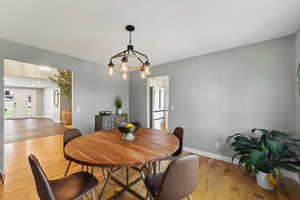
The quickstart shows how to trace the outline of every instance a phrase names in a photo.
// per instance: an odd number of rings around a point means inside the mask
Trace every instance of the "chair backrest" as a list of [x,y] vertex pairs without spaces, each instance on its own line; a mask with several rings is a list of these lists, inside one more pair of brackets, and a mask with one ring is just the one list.
[[160,200],[180,200],[186,197],[192,193],[196,187],[198,182],[198,177],[199,161],[198,157],[194,155],[182,157],[173,161],[168,167],[166,171],[162,180],[160,191],[158,196]]
[[41,200],[55,200],[54,194],[53,193],[48,179],[37,158],[33,155],[29,155],[29,157],[28,157],[31,168],[34,178],[36,186],[37,191],[39,196]]
[[66,145],[72,140],[82,135],[80,131],[79,130],[74,128],[75,129],[67,129],[64,133],[63,137],[64,147],[64,149]]
[[179,148],[177,150],[173,155],[174,156],[178,156],[182,153],[183,149],[183,143],[184,129],[180,127],[179,127],[175,128],[175,129],[173,133],[176,137],[177,136],[180,142]]

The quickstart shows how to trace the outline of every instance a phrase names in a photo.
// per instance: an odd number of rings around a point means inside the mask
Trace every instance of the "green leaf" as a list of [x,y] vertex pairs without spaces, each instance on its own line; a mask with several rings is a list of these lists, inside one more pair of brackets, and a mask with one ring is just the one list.
[[269,153],[269,149],[267,148],[263,142],[262,142],[260,146],[261,149],[264,154],[268,154]]
[[249,153],[247,152],[241,152],[234,154],[232,157],[232,163],[236,157],[240,155],[244,155]]
[[267,146],[270,150],[271,152],[276,153],[281,152],[283,148],[283,144],[280,142],[268,139],[265,141],[267,142]]
[[288,159],[293,159],[297,160],[298,158],[297,154],[294,152],[290,150],[285,150],[285,151],[277,153],[276,158],[277,160]]
[[234,134],[228,137],[227,139],[227,143],[233,138],[237,136],[245,136],[241,133],[237,133],[235,134]]
[[300,150],[300,145],[295,143],[286,143],[284,144],[290,147],[295,148],[298,150]]
[[252,163],[257,166],[258,164],[259,166],[262,161],[264,157],[264,156],[263,152],[253,149],[252,151],[251,149],[251,153],[250,158]]
[[239,161],[239,163],[240,165],[244,163],[247,164],[252,164],[251,161],[250,157],[248,156],[242,156]]
[[279,162],[278,167],[285,169],[289,171],[296,172],[300,172],[300,170],[295,167],[292,166],[288,164],[283,162]]
[[288,161],[288,163],[296,166],[300,167],[300,160],[296,160],[298,161]]

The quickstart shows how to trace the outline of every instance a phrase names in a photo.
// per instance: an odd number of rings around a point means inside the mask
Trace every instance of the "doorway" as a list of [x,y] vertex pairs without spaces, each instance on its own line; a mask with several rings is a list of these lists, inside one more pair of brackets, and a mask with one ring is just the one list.
[[147,79],[147,90],[148,90],[147,94],[148,98],[147,102],[147,119],[148,117],[147,123],[148,127],[156,129],[163,130],[168,132],[169,130],[169,76],[158,76],[156,77],[152,77]]
[[5,115],[5,119],[14,119],[31,118],[35,116],[36,114],[36,91],[33,89],[28,89],[14,88],[10,88],[12,89],[5,88]]
[[[37,137],[41,137],[63,133],[65,129],[72,127],[72,93],[72,72],[67,70],[59,69],[50,67],[42,66],[6,59],[4,63],[4,142],[9,143],[29,139]],[[64,85],[59,84],[59,80],[61,83],[63,78]],[[70,85],[65,86],[68,82]]]
[[14,100],[13,96],[12,91],[5,89],[4,96],[4,119],[13,119],[14,117],[15,107]]

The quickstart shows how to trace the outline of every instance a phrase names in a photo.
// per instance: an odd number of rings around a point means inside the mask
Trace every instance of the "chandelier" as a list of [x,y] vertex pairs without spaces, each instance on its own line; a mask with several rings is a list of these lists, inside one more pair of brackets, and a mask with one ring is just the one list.
[[[136,29],[133,25],[128,25],[124,28],[129,32],[129,43],[126,50],[123,51],[111,57],[108,65],[109,69],[109,72],[110,76],[114,76],[114,68],[119,67],[122,75],[122,77],[125,81],[128,77],[128,73],[130,69],[132,69],[139,70],[141,74],[141,78],[143,79],[150,76],[151,75],[150,68],[150,63],[148,57],[144,54],[134,49],[134,47],[131,42],[132,41],[131,36],[132,32]],[[134,66],[130,66],[129,67],[128,62],[130,59],[134,59],[142,65]],[[121,63],[117,67],[113,62],[113,61],[119,59],[120,59]]]

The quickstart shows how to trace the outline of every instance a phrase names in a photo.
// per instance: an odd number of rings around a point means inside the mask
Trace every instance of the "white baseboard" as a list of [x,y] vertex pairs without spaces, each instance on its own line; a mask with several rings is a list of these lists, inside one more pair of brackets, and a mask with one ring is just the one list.
[[50,119],[53,121],[57,123],[61,123],[62,121],[54,119]]
[[43,115],[36,115],[35,118],[47,118]]
[[[193,153],[199,155],[200,155],[211,158],[218,160],[219,160],[232,163],[232,159],[233,158],[222,155],[214,153],[207,152],[191,148],[187,147],[184,147],[183,150],[187,152]],[[233,163],[238,165],[239,161],[238,159],[234,159]]]
[[[183,150],[187,152],[193,153],[199,155],[211,158],[218,160],[219,160],[232,163],[232,158],[227,156],[222,155],[214,153],[207,152],[199,150],[184,146]],[[284,170],[281,170],[283,176],[293,179],[300,185],[300,174],[298,173],[288,171]],[[239,161],[238,159],[234,159],[233,163],[238,165]]]
[[50,118],[44,115],[39,115],[34,118],[43,118],[51,120],[57,123],[62,123],[62,121]]

